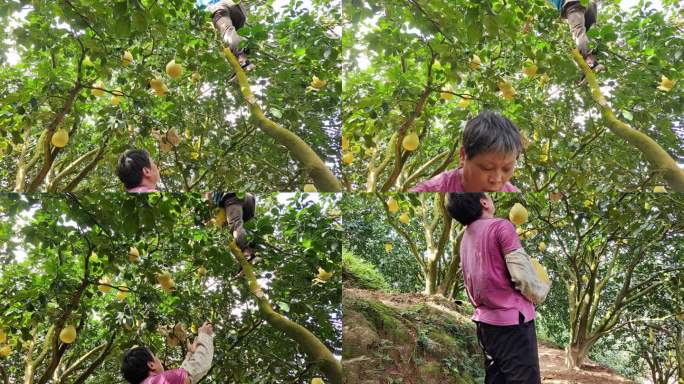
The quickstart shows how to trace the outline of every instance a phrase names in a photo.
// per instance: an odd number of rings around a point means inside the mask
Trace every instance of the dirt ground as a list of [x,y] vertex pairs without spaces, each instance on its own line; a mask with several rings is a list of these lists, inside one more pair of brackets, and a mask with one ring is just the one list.
[[565,352],[561,349],[542,343],[540,343],[538,348],[542,378],[542,383],[547,384],[623,384],[635,383],[619,375],[612,370],[589,361],[584,364],[581,370],[572,370],[565,367]]
[[[564,364],[565,358],[565,351],[542,341],[539,345],[539,357],[543,384],[634,384],[636,383],[621,376],[609,368],[601,366],[589,360],[578,370],[567,369]],[[376,299],[394,306],[408,306],[426,302],[426,297],[420,293],[410,294],[394,294],[350,288],[344,288],[354,292],[355,296]],[[460,306],[445,299],[434,297],[429,301],[455,311]]]

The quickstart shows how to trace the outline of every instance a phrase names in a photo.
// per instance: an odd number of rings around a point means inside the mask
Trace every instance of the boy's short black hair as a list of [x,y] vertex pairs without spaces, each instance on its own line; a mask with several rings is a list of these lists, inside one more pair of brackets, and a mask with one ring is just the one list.
[[466,226],[480,218],[482,215],[482,208],[480,200],[486,198],[485,194],[481,192],[475,193],[448,193],[446,208],[450,217],[456,220],[461,224]]
[[132,149],[124,152],[119,158],[117,168],[117,174],[119,178],[124,184],[127,189],[138,187],[142,181],[143,175],[143,168],[151,168],[151,162],[150,157],[147,151],[138,149]]
[[516,157],[522,152],[522,144],[519,129],[507,118],[497,113],[489,111],[484,111],[469,121],[466,125],[463,135],[463,146],[465,154],[468,158],[472,158],[478,154],[490,152],[509,153],[516,152]]
[[126,351],[123,357],[121,371],[124,378],[131,384],[138,384],[145,380],[149,375],[149,368],[147,363],[154,361],[151,351],[146,347],[134,347]]

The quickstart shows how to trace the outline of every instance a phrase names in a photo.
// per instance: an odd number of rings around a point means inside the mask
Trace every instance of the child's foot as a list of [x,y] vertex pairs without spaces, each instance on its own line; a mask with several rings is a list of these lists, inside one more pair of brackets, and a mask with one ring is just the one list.
[[596,62],[595,62],[593,66],[590,67],[594,73],[596,73],[603,72],[605,69],[606,68],[602,65]]
[[242,50],[238,52],[238,60],[240,64],[242,69],[247,72],[251,71],[251,70],[255,69],[255,65],[250,62],[247,58],[246,50]]
[[[597,62],[591,53],[587,55],[584,58],[587,64],[594,73],[604,72],[605,68],[605,67]],[[582,75],[579,81],[578,80],[578,85],[580,85],[584,84],[586,80],[585,78],[585,74],[583,72]]]
[[243,249],[243,254],[247,260],[249,262],[253,265],[255,265],[262,261],[263,259],[255,255],[252,249],[250,248],[247,248]]

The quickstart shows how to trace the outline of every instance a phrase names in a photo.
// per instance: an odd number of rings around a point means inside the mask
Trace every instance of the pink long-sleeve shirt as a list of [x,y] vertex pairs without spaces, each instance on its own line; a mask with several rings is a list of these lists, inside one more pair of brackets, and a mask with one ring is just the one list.
[[468,296],[475,309],[472,319],[476,321],[499,326],[514,325],[519,323],[519,313],[523,314],[526,322],[535,319],[535,305],[515,289],[505,261],[505,255],[522,247],[521,243],[514,226],[510,221],[499,218],[489,218],[479,219],[468,225],[462,239],[460,249],[461,265],[464,277],[464,282]]

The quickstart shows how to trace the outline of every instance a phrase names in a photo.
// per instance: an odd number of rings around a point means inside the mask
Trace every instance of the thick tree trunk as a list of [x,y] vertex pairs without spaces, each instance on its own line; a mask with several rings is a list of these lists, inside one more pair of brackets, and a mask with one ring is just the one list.
[[328,167],[313,149],[303,140],[293,132],[272,121],[265,116],[255,97],[250,88],[248,80],[237,59],[229,49],[225,49],[225,55],[236,74],[237,81],[241,92],[248,104],[249,109],[252,116],[262,131],[288,149],[291,156],[299,162],[301,168],[307,172],[320,192],[337,192],[341,190],[339,181]]
[[581,367],[591,347],[591,345],[587,343],[577,344],[573,343],[566,347],[566,365],[568,368],[577,369]]
[[601,108],[603,114],[606,119],[608,127],[615,135],[626,141],[638,149],[648,161],[653,169],[658,173],[666,180],[673,191],[680,192],[684,192],[684,172],[668,152],[663,149],[657,142],[647,135],[635,129],[617,118],[602,94],[595,75],[586,63],[577,49],[574,49],[572,53],[575,60],[582,70],[591,89],[592,96],[596,102]]
[[229,246],[232,253],[241,265],[250,290],[255,297],[261,314],[266,321],[276,329],[281,331],[294,340],[301,347],[313,364],[318,366],[332,384],[342,384],[342,366],[329,349],[312,333],[307,329],[282,315],[274,310],[270,303],[268,298],[264,293],[258,283],[255,276],[251,265],[246,259],[234,240],[230,241]]
[[437,251],[436,249],[432,249],[429,251],[430,255],[426,263],[425,294],[430,295],[434,295],[437,291],[437,279],[438,265],[437,260],[435,254]]

